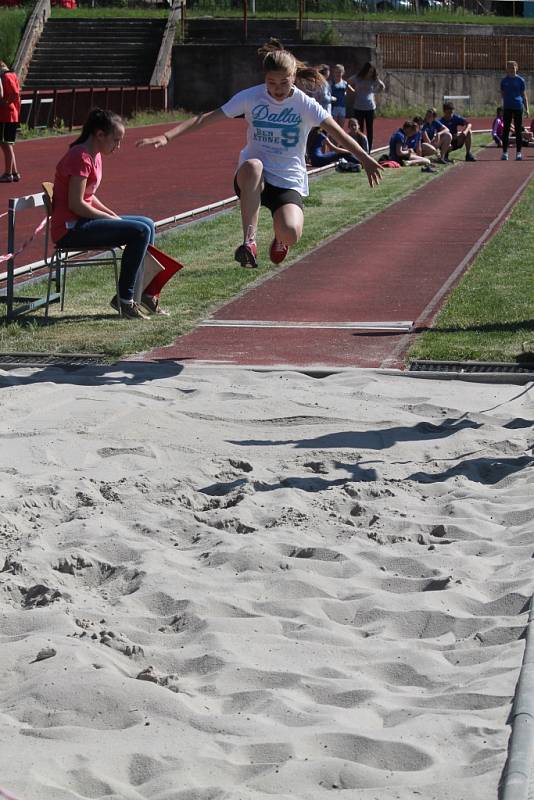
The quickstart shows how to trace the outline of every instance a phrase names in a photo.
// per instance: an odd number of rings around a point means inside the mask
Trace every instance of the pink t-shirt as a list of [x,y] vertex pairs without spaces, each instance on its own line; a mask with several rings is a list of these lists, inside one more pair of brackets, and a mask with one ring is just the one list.
[[85,148],[85,144],[79,144],[69,149],[65,156],[61,159],[56,168],[54,183],[53,206],[51,221],[51,234],[54,242],[58,242],[66,233],[68,229],[68,223],[74,223],[80,218],[70,210],[68,203],[69,180],[71,176],[83,177],[87,178],[86,186],[83,199],[90,204],[102,178],[102,164],[100,152],[94,158]]
[[503,119],[500,117],[495,117],[492,128],[492,134],[497,137],[501,139],[503,135],[504,125]]

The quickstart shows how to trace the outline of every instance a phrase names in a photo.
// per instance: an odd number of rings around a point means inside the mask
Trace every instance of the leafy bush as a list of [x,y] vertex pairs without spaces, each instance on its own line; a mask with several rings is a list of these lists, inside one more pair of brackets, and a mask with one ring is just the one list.
[[11,66],[14,60],[24,29],[28,13],[24,8],[0,8],[0,59],[4,61]]

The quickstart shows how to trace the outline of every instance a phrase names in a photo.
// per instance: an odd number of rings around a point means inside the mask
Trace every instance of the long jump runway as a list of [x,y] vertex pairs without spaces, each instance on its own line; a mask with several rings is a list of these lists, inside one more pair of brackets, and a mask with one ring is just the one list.
[[498,149],[489,148],[481,152],[476,163],[461,163],[444,171],[442,175],[370,219],[333,238],[292,265],[271,276],[218,310],[190,333],[177,339],[172,345],[144,354],[146,360],[167,359],[245,365],[261,367],[288,366],[305,369],[328,369],[348,367],[400,367],[417,328],[429,324],[448,293],[480,249],[504,221],[528,183],[534,169],[534,156],[521,162],[500,162]]
[[[534,158],[527,149],[525,162],[499,162],[497,149],[487,148],[475,164],[457,164],[404,200],[330,241],[296,263],[271,276],[224,307],[186,336],[178,338],[172,345],[135,358],[185,360],[263,366],[288,365],[300,368],[337,368],[347,366],[399,366],[413,335],[406,328],[429,324],[449,290],[483,244],[502,222],[531,176]],[[244,141],[245,126],[241,119],[192,134],[162,151],[135,150],[135,139],[167,130],[168,124],[130,130],[120,153],[106,160],[101,199],[120,213],[143,213],[159,220],[230,196],[237,154]],[[23,142],[16,146],[23,181],[2,186],[4,208],[9,196],[39,192],[41,180],[51,179],[54,165],[65,151],[72,136]],[[399,121],[377,119],[375,144],[384,145]],[[18,240],[30,234],[43,213],[37,209],[19,222]],[[16,264],[29,263],[42,257],[43,244],[37,240],[29,246]],[[1,221],[0,241],[5,249],[5,220]],[[479,120],[476,127],[487,127],[487,121]]]

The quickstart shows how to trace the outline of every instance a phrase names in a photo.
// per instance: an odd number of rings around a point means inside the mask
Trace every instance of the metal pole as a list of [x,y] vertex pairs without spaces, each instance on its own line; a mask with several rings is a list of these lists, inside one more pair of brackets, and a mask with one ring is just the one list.
[[303,24],[305,9],[305,0],[299,0],[299,38],[301,42],[303,39]]
[[247,0],[243,0],[243,36],[245,43],[248,39],[248,5]]
[[74,123],[75,104],[76,100],[76,90],[74,87],[72,90],[71,109],[69,126],[69,130],[72,131]]
[[[14,291],[15,263],[13,255],[9,260],[7,266],[7,307],[6,312],[8,321],[12,318]],[[15,200],[10,198],[8,206],[8,253],[14,253],[15,249]]]

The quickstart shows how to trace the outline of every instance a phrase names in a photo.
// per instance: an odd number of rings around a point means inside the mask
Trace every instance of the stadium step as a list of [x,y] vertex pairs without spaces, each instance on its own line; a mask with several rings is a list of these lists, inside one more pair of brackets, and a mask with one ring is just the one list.
[[49,19],[37,44],[24,85],[27,89],[49,89],[76,86],[119,86],[148,85],[152,76],[165,26],[167,20],[163,18],[155,20],[134,20],[122,18],[97,20],[93,19]]

